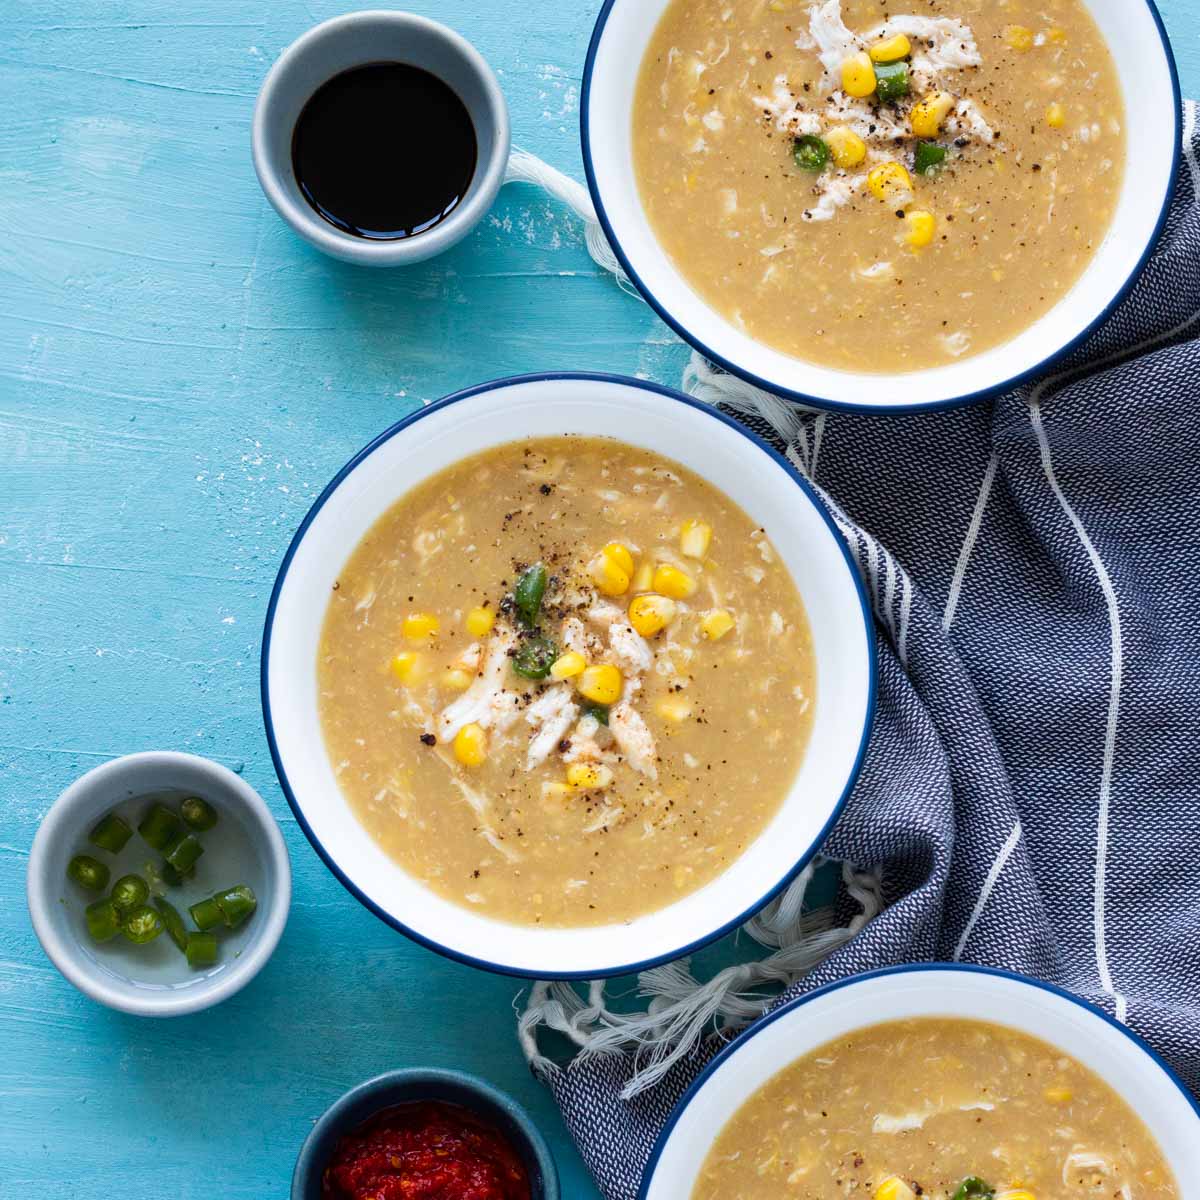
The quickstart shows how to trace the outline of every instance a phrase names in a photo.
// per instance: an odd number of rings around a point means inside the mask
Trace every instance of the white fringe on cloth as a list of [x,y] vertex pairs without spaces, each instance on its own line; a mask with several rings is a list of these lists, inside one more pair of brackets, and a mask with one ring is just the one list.
[[[626,1100],[651,1087],[712,1032],[731,1033],[763,1014],[775,994],[800,978],[853,937],[882,907],[879,876],[842,863],[842,879],[847,892],[861,908],[846,926],[834,926],[832,908],[804,912],[805,892],[822,858],[812,861],[786,890],[741,927],[755,942],[773,951],[760,960],[724,968],[704,982],[694,976],[687,958],[639,973],[637,995],[650,1001],[641,1012],[618,1012],[607,1007],[605,981],[591,981],[585,996],[569,981],[539,981],[533,985],[517,1026],[520,1045],[533,1071],[544,1075],[560,1068],[538,1048],[539,1031],[548,1028],[566,1037],[577,1048],[576,1059],[621,1053],[634,1055],[635,1070],[620,1095]],[[719,370],[694,351],[680,381],[683,390],[705,403],[764,420],[785,444],[788,459],[807,477],[814,478],[826,414],[812,412]],[[524,150],[514,149],[504,181],[534,184],[560,200],[582,218],[589,255],[629,294],[640,298],[606,239],[588,192],[582,185]]]

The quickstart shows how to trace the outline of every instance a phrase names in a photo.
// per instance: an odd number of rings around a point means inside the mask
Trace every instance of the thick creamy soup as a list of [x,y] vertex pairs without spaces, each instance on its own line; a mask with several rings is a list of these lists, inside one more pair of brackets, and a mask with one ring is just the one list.
[[1076,281],[1110,227],[1126,160],[1121,92],[1104,38],[1079,0],[840,0],[672,0],[653,38],[641,69],[634,106],[634,161],[642,198],[656,235],[684,276],[706,301],[753,338],[783,352],[834,368],[895,373],[946,363],[1006,342],[1044,314]]
[[1008,1028],[982,1022],[926,1018],[880,1024],[830,1042],[787,1066],[746,1102],[721,1131],[706,1160],[690,1200],[823,1200],[844,1196],[892,1200],[1173,1200],[1179,1195],[1171,1172],[1152,1136],[1128,1105],[1095,1074],[1047,1043]]
[[815,701],[813,661],[806,618],[796,587],[762,530],[726,496],[678,464],[611,440],[557,438],[514,443],[458,463],[412,490],[376,524],[349,558],[329,602],[317,664],[321,714],[328,752],[351,808],[378,843],[407,871],[450,900],[511,923],[571,926],[622,921],[669,904],[714,878],[741,854],[779,808],[804,755]]

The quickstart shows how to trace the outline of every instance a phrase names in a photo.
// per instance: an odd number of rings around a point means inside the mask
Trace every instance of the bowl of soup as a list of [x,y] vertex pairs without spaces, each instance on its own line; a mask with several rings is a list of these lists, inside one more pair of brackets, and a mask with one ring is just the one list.
[[305,519],[285,558],[269,608],[262,655],[263,712],[279,779],[302,827],[333,872],[364,904],[405,934],[461,960],[512,974],[564,977],[619,973],[671,958],[722,933],[765,902],[808,861],[842,804],[862,756],[874,698],[872,631],[860,580],[825,509],[786,461],[717,411],[664,388],[616,377],[553,375],[491,383],[428,406],[383,434],[341,470]]
[[821,989],[777,1009],[714,1059],[680,1102],[655,1148],[639,1194],[640,1200],[771,1200],[781,1197],[865,1196],[885,1200],[1030,1200],[1083,1195],[1145,1200],[1175,1200],[1191,1194],[1200,1164],[1200,1116],[1193,1098],[1159,1058],[1128,1028],[1072,994],[1024,977],[980,968],[933,964],[882,970]]
[[607,0],[597,21],[585,68],[581,113],[585,168],[597,212],[622,265],[660,316],[708,359],[771,392],[835,409],[908,410],[965,403],[1044,369],[1097,325],[1131,285],[1161,229],[1180,156],[1180,101],[1173,59],[1157,12],[1145,0],[1012,0],[1004,5],[955,0],[885,5],[879,0]]

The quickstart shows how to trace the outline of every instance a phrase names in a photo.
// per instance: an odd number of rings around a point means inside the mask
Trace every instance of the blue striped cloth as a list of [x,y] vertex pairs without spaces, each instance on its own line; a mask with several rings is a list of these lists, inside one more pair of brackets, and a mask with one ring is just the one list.
[[[1200,223],[1195,105],[1185,105],[1185,160],[1164,234],[1133,292],[1097,333],[1054,374],[978,407],[914,416],[812,415],[797,451],[839,515],[874,604],[879,640],[880,702],[866,763],[849,804],[824,848],[828,856],[882,869],[887,909],[783,998],[863,970],[910,961],[958,959],[1037,975],[1082,995],[1148,1039],[1194,1090],[1200,1089],[1200,458]],[[617,1095],[634,1070],[631,1059],[617,1055],[577,1062],[547,1080],[583,1155],[608,1200],[634,1198],[645,1161],[669,1111],[717,1046],[710,1041],[653,1088],[625,1102]]]

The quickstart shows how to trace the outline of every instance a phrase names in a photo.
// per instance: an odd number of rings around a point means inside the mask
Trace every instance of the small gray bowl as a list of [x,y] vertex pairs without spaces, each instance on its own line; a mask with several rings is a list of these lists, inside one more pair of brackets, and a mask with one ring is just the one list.
[[[430,19],[397,11],[360,11],[330,19],[310,29],[284,51],[268,73],[256,102],[252,132],[253,161],[261,186],[274,208],[299,235],[332,257],[363,265],[390,266],[419,262],[440,253],[464,238],[488,212],[502,183],[510,149],[510,129],[507,105],[494,73],[476,49],[459,34]],[[400,62],[425,69],[445,82],[463,101],[474,125],[478,146],[478,159],[474,177],[459,207],[435,227],[409,238],[390,240],[366,239],[344,232],[322,218],[306,200],[296,181],[292,163],[293,131],[303,107],[320,86],[339,73],[355,67],[385,61]]]
[[[173,752],[147,752],[125,756],[100,765],[74,781],[51,806],[33,841],[27,871],[27,899],[34,930],[46,953],[64,977],[91,998],[114,1009],[142,1016],[176,1016],[209,1008],[236,993],[256,975],[274,951],[286,923],[291,895],[291,865],[280,830],[260,796],[240,777],[222,765],[197,756]],[[222,937],[219,960],[210,969],[191,971],[165,932],[147,946],[133,946],[118,938],[98,946],[89,940],[82,912],[93,898],[66,877],[66,865],[76,853],[87,853],[111,866],[114,877],[158,856],[135,833],[122,853],[114,857],[88,843],[88,833],[103,815],[141,798],[190,795],[203,796],[219,811],[218,826],[201,836],[207,848],[197,867],[197,891],[211,891],[245,882],[255,891],[259,908],[244,925]],[[200,896],[170,889],[166,898],[182,909]]]
[[546,1142],[525,1111],[508,1096],[472,1075],[457,1071],[433,1069],[402,1069],[388,1072],[356,1086],[331,1105],[313,1127],[300,1150],[293,1177],[291,1200],[321,1200],[323,1175],[340,1139],[382,1110],[408,1102],[436,1100],[461,1105],[488,1121],[509,1140],[521,1159],[529,1176],[531,1200],[560,1200],[560,1191],[556,1166]]

